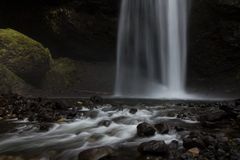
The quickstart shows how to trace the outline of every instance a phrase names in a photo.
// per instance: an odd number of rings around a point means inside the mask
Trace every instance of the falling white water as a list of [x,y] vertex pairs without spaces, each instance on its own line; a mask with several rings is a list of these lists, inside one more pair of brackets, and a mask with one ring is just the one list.
[[118,39],[118,51],[117,69],[115,91],[116,96],[130,97],[157,98],[165,97],[166,98],[177,98],[186,97],[185,88],[187,53],[187,0],[122,0],[121,17],[120,16]]

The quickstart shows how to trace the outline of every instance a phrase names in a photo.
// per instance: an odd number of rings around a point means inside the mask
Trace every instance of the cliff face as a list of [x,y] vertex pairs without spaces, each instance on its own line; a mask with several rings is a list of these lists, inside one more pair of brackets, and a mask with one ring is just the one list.
[[[83,61],[94,62],[104,61],[109,64],[109,68],[114,68],[116,53],[116,45],[118,17],[121,0],[34,0],[0,0],[0,28],[12,28],[21,32],[40,42],[45,46],[49,48],[54,57],[67,57]],[[191,0],[191,9],[189,21],[189,35],[188,80],[187,84],[191,90],[211,90],[211,92],[220,91],[232,93],[239,93],[240,85],[240,4],[240,0]],[[107,79],[114,79],[114,73],[112,72]],[[104,76],[99,79],[105,82]]]
[[115,48],[119,6],[120,1],[112,0],[52,0],[48,1],[44,0],[20,0],[22,1],[14,0],[2,0],[0,3],[0,28],[12,28],[26,34],[48,46],[52,52],[54,56],[65,56],[77,59],[96,60],[105,60],[114,59]]
[[240,4],[240,0],[214,0],[210,1],[206,0],[195,0],[192,4],[191,14],[190,15],[189,38],[189,80],[188,84],[195,86],[197,85],[209,90],[223,90],[229,92],[238,92],[239,87],[240,59]]

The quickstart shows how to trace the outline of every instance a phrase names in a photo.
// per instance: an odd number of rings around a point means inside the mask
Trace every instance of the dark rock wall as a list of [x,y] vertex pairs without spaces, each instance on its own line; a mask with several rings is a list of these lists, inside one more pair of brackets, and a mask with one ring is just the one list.
[[0,0],[0,28],[12,28],[30,36],[31,37],[41,42],[46,46],[48,46],[55,57],[61,56],[65,56],[76,59],[82,59],[98,61],[114,59],[115,58],[116,38],[118,15],[118,10],[120,1],[106,0],[41,0]]
[[239,81],[240,69],[240,0],[193,0],[192,5],[190,17],[189,36],[189,83],[192,87],[197,86],[209,91],[233,92],[237,93],[240,85]]

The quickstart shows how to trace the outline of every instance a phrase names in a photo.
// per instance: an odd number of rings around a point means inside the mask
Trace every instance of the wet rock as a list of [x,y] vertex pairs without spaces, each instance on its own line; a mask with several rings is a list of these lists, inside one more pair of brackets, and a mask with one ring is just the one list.
[[[186,152],[187,153],[182,154],[180,158],[180,160],[195,160],[195,159],[190,153]],[[211,159],[214,160],[216,159]]]
[[177,116],[177,118],[184,120],[189,120],[196,121],[197,119],[197,117],[193,114],[190,112],[183,111],[185,112],[183,113],[179,113]]
[[67,119],[73,119],[77,116],[77,112],[75,111],[69,111],[67,115]]
[[171,141],[171,143],[169,145],[169,149],[172,150],[177,150],[179,146],[179,142],[175,140]]
[[154,127],[157,129],[158,133],[163,134],[168,134],[170,129],[169,125],[166,123],[157,123],[159,124],[155,124]]
[[25,160],[19,156],[12,156],[0,155],[0,160]]
[[169,117],[175,117],[175,113],[171,112],[168,112],[167,115]]
[[228,114],[228,116],[232,118],[236,118],[240,113],[240,106],[237,101],[235,106],[231,105],[224,105],[220,106],[220,109],[224,111]]
[[135,108],[131,108],[129,111],[129,113],[134,114],[136,114],[138,110]]
[[111,125],[112,121],[108,120],[104,120],[100,122],[99,121],[98,126],[102,126],[109,127]]
[[192,148],[187,151],[188,154],[192,155],[192,157],[198,157],[200,153],[200,150],[196,147],[194,148]]
[[167,156],[169,153],[169,149],[168,145],[166,145],[164,141],[151,141],[149,142],[145,142],[139,145],[138,150],[141,154],[148,155],[164,156]]
[[240,120],[240,115],[238,115],[237,117],[238,123]]
[[90,111],[86,113],[86,117],[89,117],[93,119],[97,118],[98,114],[98,111]]
[[105,157],[104,157],[98,160],[133,160],[129,157],[121,156],[107,156]]
[[128,117],[122,116],[114,118],[111,120],[116,123],[124,123],[126,119],[127,121]]
[[45,123],[41,123],[39,126],[39,131],[44,132],[50,131],[48,130],[53,126],[51,124]]
[[225,111],[219,110],[220,111],[215,111],[211,112],[201,115],[199,119],[201,119],[199,120],[203,122],[205,121],[214,122],[222,120],[227,117],[227,113]]
[[110,156],[113,152],[113,149],[110,147],[106,146],[104,147],[94,148],[83,151],[80,154],[79,152],[78,159],[81,160],[99,160],[104,157]]
[[181,127],[175,126],[174,128],[177,132],[181,132],[186,130],[185,129]]
[[203,121],[199,122],[201,123],[202,127],[209,128],[214,128],[218,127],[219,124],[216,122]]
[[204,144],[203,140],[198,137],[199,138],[195,138],[187,137],[188,138],[184,138],[183,141],[183,145],[185,149],[189,149],[197,147],[197,148],[204,149],[205,148],[205,144]]
[[209,135],[207,135],[203,137],[203,141],[207,147],[208,146],[213,145],[214,146],[217,142],[216,138],[213,137]]
[[137,126],[137,135],[140,137],[146,137],[153,136],[154,135],[156,131],[154,127],[151,125],[145,122],[143,123],[142,123]]
[[100,104],[103,103],[103,98],[99,96],[92,96],[91,98],[90,96],[90,101],[96,104]]

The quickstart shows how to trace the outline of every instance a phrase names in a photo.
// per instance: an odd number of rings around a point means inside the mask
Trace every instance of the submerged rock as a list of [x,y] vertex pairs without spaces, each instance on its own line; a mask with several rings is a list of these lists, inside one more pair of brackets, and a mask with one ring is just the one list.
[[169,148],[167,144],[166,145],[164,141],[152,141],[148,142],[145,142],[139,145],[138,150],[140,153],[148,155],[164,156],[165,156],[169,154]]
[[143,123],[142,123],[137,126],[137,135],[140,137],[146,137],[153,136],[154,135],[156,131],[154,127],[151,125],[145,122]]
[[129,111],[129,113],[134,114],[136,114],[138,110],[135,108],[131,108]]
[[104,147],[94,148],[83,151],[80,154],[79,152],[78,159],[81,160],[99,160],[104,157],[111,155],[113,153],[113,149],[111,147],[105,146]]
[[102,126],[109,127],[111,125],[112,121],[108,120],[104,120],[100,122],[99,121],[98,126]]

